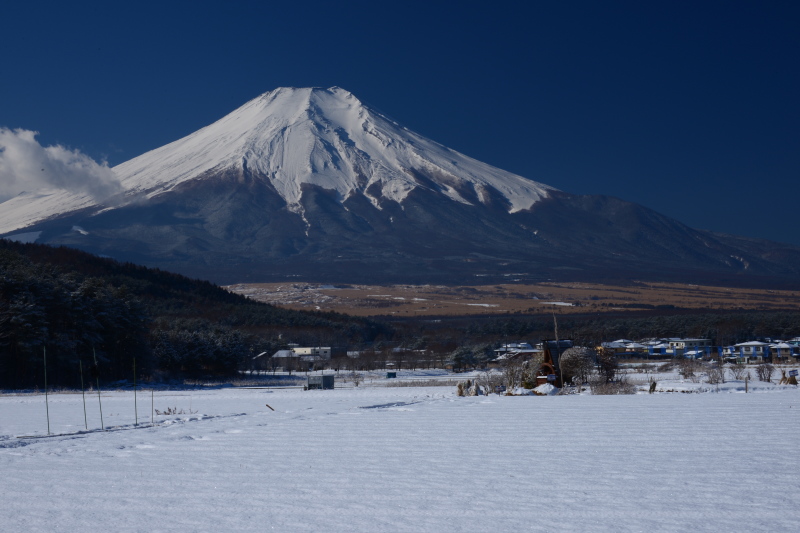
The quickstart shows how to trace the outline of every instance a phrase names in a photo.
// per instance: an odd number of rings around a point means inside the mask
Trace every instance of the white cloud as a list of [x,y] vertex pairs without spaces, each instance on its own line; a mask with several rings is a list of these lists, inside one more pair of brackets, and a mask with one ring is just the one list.
[[122,187],[113,171],[105,162],[99,163],[77,150],[70,150],[59,145],[42,147],[35,138],[38,132],[21,129],[11,129],[0,127],[0,203],[25,191],[31,191],[42,188],[57,188],[90,194],[95,200],[101,201],[121,191]]

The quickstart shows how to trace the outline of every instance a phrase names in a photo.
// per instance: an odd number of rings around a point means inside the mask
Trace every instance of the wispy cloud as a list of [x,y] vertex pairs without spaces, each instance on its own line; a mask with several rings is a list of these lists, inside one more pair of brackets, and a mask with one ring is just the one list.
[[101,201],[121,191],[121,184],[114,173],[105,162],[99,163],[77,150],[71,150],[59,145],[43,147],[36,139],[38,132],[21,129],[11,129],[0,127],[0,203],[25,191],[32,191],[43,187],[64,189],[69,191],[87,193],[96,200]]

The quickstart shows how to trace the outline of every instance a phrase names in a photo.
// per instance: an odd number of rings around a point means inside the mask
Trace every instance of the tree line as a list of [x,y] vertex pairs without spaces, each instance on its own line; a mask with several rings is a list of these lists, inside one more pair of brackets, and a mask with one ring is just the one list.
[[69,248],[17,243],[0,239],[0,387],[14,389],[44,387],[45,360],[49,386],[76,387],[84,379],[99,377],[103,382],[133,378],[134,359],[139,379],[196,378],[230,376],[247,365],[247,359],[260,350],[274,350],[287,340],[347,343],[366,343],[392,336],[392,327],[378,322],[335,313],[318,313],[287,310],[250,300],[209,283],[158,270],[98,257]]

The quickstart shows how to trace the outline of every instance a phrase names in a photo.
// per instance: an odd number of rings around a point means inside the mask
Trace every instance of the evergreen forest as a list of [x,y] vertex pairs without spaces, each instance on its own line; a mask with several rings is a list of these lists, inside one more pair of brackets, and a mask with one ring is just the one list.
[[78,387],[83,380],[106,382],[133,378],[134,363],[138,379],[203,379],[233,376],[260,352],[272,353],[288,342],[333,345],[363,344],[391,336],[391,327],[374,321],[335,313],[293,311],[254,301],[231,293],[211,283],[158,270],[98,257],[71,248],[19,243],[0,239],[0,388],[13,389],[43,388],[46,369],[48,387]]

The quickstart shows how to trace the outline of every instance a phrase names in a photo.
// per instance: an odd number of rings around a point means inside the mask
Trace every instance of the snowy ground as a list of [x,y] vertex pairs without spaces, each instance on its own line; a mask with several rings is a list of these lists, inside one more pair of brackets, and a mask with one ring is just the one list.
[[[177,408],[186,414],[156,417],[150,426],[150,394],[139,393],[140,427],[135,428],[132,392],[104,392],[102,399],[106,431],[32,439],[17,436],[46,434],[44,395],[0,394],[0,529],[7,531],[463,531],[792,531],[800,518],[800,493],[794,456],[800,433],[800,394],[795,387],[764,387],[749,395],[730,387],[717,394],[640,394],[631,396],[455,397],[453,387],[363,387],[320,391],[227,388],[203,391],[156,391],[155,409]],[[50,394],[51,432],[68,433],[85,429],[81,394]],[[100,428],[97,395],[87,395],[89,429]]]

